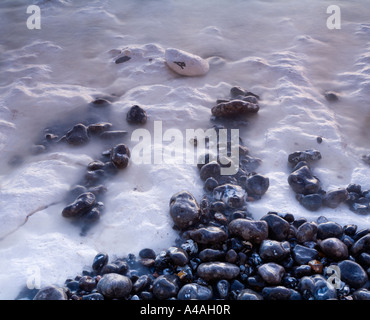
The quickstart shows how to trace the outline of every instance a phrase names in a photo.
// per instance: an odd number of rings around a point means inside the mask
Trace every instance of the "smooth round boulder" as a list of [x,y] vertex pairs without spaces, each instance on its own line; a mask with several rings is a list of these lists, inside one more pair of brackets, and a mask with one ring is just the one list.
[[111,299],[121,299],[126,298],[132,289],[132,284],[131,279],[127,277],[117,273],[107,273],[102,277],[98,283],[97,288],[98,292],[99,292],[105,297]]

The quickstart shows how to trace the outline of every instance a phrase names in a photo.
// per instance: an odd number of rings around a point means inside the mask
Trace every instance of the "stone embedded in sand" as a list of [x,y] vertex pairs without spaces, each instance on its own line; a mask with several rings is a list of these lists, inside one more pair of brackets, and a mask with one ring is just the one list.
[[170,214],[176,226],[181,229],[185,229],[195,224],[199,220],[200,216],[200,209],[198,204],[196,200],[193,195],[186,191],[182,191],[175,194],[171,197],[170,202]]
[[119,169],[123,169],[127,167],[129,161],[130,155],[130,151],[128,147],[124,144],[118,144],[111,150],[111,154],[110,156],[111,160],[115,167]]
[[81,145],[86,144],[89,140],[88,131],[86,126],[82,124],[76,124],[72,129],[67,132],[66,136],[66,140],[68,144],[75,145]]
[[294,171],[290,174],[288,178],[288,182],[293,191],[297,193],[305,195],[310,194],[315,194],[319,191],[320,185],[319,181],[312,173],[310,169],[307,165],[303,165],[298,169]]
[[303,151],[298,151],[291,153],[288,157],[288,162],[293,164],[295,165],[302,161],[309,161],[318,160],[322,158],[321,154],[319,151],[312,149]]
[[96,198],[94,194],[90,192],[86,192],[86,193],[81,194],[74,202],[63,209],[62,213],[63,217],[69,218],[82,216],[83,215],[87,213],[92,209],[95,204],[96,200]]
[[235,116],[245,114],[253,114],[258,112],[259,110],[259,106],[260,105],[241,100],[232,100],[232,101],[221,103],[218,104],[211,109],[212,115],[216,116],[217,117],[224,117]]
[[213,193],[215,200],[220,200],[224,202],[228,207],[233,208],[239,208],[243,206],[245,202],[246,194],[245,190],[240,187],[241,186],[230,184],[224,184],[214,188]]
[[325,196],[323,200],[323,204],[331,208],[335,208],[339,206],[340,203],[346,201],[348,196],[348,193],[346,189],[342,188],[337,190],[328,192]]
[[145,110],[139,106],[137,105],[135,105],[131,107],[127,114],[126,119],[129,123],[136,124],[145,124],[147,120],[147,115]]
[[204,59],[196,55],[181,50],[170,48],[165,51],[165,60],[170,69],[181,75],[188,76],[198,76],[205,75],[209,70],[209,66],[208,62]]

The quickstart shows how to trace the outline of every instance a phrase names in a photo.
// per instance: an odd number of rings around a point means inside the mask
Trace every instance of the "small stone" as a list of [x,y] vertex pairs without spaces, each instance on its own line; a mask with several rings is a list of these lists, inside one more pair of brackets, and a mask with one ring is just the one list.
[[267,214],[261,218],[261,220],[266,221],[268,225],[268,234],[271,239],[279,241],[282,241],[287,239],[290,232],[290,226],[289,224],[286,220],[279,216],[275,214]]
[[102,132],[99,136],[100,139],[107,140],[116,140],[124,138],[127,135],[127,131],[121,130],[115,130],[113,131],[106,131]]
[[237,296],[236,300],[263,300],[263,299],[262,295],[250,289],[242,289]]
[[299,290],[304,297],[306,291],[308,291],[314,300],[321,300],[336,299],[337,295],[336,290],[333,285],[326,280],[322,275],[315,275],[308,277],[309,276],[303,277],[300,281],[299,286]]
[[219,296],[221,299],[225,299],[227,298],[229,294],[230,286],[229,282],[226,280],[222,280],[218,281],[216,286],[217,292]]
[[282,278],[285,273],[285,268],[280,265],[273,262],[269,262],[262,265],[258,267],[258,273],[262,278],[265,282],[271,285],[277,285],[281,283]]
[[97,98],[90,103],[95,107],[105,107],[111,104],[111,102],[106,99],[102,98]]
[[123,55],[125,56],[122,56],[116,59],[115,62],[117,64],[123,63],[128,61],[132,58],[129,56]]
[[288,182],[290,186],[293,190],[294,192],[305,195],[310,194],[316,194],[319,190],[320,186],[320,182],[317,178],[313,176],[311,171],[307,165],[304,165],[290,174],[288,178]]
[[209,300],[212,298],[213,294],[211,289],[207,287],[200,285],[196,283],[190,283],[192,284],[187,284],[182,287],[178,293],[177,298],[177,299],[182,300]]
[[216,117],[222,117],[239,116],[244,114],[248,115],[249,114],[254,114],[258,112],[259,110],[259,106],[260,105],[241,100],[233,100],[231,101],[218,104],[211,109],[212,115]]
[[312,260],[308,262],[308,264],[311,268],[314,273],[318,274],[322,274],[323,272],[323,264],[318,260]]
[[95,289],[96,285],[96,283],[95,279],[89,276],[83,276],[79,281],[79,286],[81,290],[88,292],[90,292]]
[[262,293],[263,298],[267,300],[289,300],[291,296],[291,290],[283,286],[277,286],[273,287],[267,287],[263,288]]
[[191,239],[192,239],[198,243],[205,244],[215,244],[224,242],[227,238],[228,237],[226,233],[222,228],[216,227],[211,226],[209,227],[201,228],[193,230],[191,230],[189,235]]
[[346,201],[348,196],[348,193],[346,189],[340,189],[338,190],[327,192],[323,200],[323,204],[328,207],[332,208],[336,208],[342,202]]
[[104,300],[104,296],[102,294],[98,293],[90,293],[92,294],[85,295],[81,298],[83,299],[81,300],[94,301]]
[[121,299],[126,298],[132,289],[132,284],[131,279],[127,277],[116,273],[108,273],[103,276],[98,283],[97,288],[98,292],[99,292],[105,297],[112,299]]
[[172,275],[162,275],[160,276],[154,280],[153,285],[153,293],[156,298],[162,300],[168,299],[172,297],[176,297],[178,293],[179,289],[178,279],[176,276]]
[[310,222],[306,222],[299,227],[297,231],[297,240],[299,243],[303,243],[309,241],[315,241],[318,227],[317,227],[316,223]]
[[213,190],[213,195],[215,199],[216,200],[220,200],[224,202],[228,207],[233,208],[239,208],[243,206],[245,202],[246,194],[245,192],[240,186],[236,185],[229,184],[225,184],[217,187]]
[[202,278],[206,281],[220,280],[223,279],[230,280],[235,278],[239,275],[240,271],[238,266],[225,262],[207,262],[199,265],[197,271],[199,276]]
[[338,95],[336,92],[330,91],[326,91],[324,95],[327,101],[331,102],[335,102],[339,100]]
[[362,287],[368,281],[368,277],[366,273],[362,267],[357,263],[353,261],[349,260],[345,260],[338,263],[339,269],[340,267],[340,272],[341,280],[348,284],[350,286],[356,289],[358,289]]
[[364,252],[370,252],[370,234],[366,234],[355,242],[353,246],[351,248],[351,254],[356,257],[360,254]]
[[309,261],[317,259],[319,254],[317,250],[310,248],[297,244],[293,249],[292,251],[294,260],[300,265],[307,264]]
[[127,114],[126,121],[132,124],[145,124],[147,120],[147,115],[146,111],[139,106],[137,105],[135,105],[131,107]]
[[316,138],[317,143],[321,144],[323,142],[323,138],[319,136]]
[[302,206],[311,211],[316,211],[321,208],[322,204],[322,197],[318,194],[311,194],[307,195],[302,195],[299,200]]
[[62,216],[68,218],[79,217],[87,213],[92,209],[95,204],[95,199],[96,199],[94,194],[90,192],[86,192],[86,193],[81,194],[73,203],[64,208],[62,212]]
[[177,193],[171,197],[170,202],[170,214],[176,226],[181,229],[185,229],[193,225],[199,221],[200,215],[200,209],[198,204],[193,195],[186,191],[181,192]]
[[370,300],[370,291],[366,289],[359,289],[354,292],[353,295],[354,300]]
[[259,244],[268,237],[268,225],[266,221],[255,221],[241,218],[230,221],[228,227],[230,234],[239,236],[240,237],[247,241],[251,241],[252,243]]
[[219,250],[212,249],[210,248],[206,248],[199,253],[199,258],[204,262],[216,261],[223,260],[225,256],[225,254],[223,251]]
[[145,249],[140,250],[139,255],[140,258],[147,259],[155,259],[156,257],[156,255],[153,249],[147,248],[143,248]]
[[208,163],[204,165],[203,165],[200,171],[200,178],[204,181],[208,180],[207,179],[212,177],[212,178],[216,179],[220,176],[221,170],[220,164],[215,161],[212,161]]
[[[300,265],[294,269],[294,276],[298,278],[302,278],[302,277],[311,275],[312,273],[312,269],[310,265]],[[313,261],[312,259],[311,261]]]
[[261,257],[264,261],[271,262],[275,262],[280,261],[287,257],[289,255],[290,251],[290,246],[289,242],[283,242],[283,243],[273,240],[264,240],[261,245],[259,249],[259,253]]
[[146,287],[150,285],[151,280],[149,276],[144,274],[145,275],[142,275],[137,279],[133,285],[133,289],[132,287],[133,292],[137,293],[141,291],[145,290]]
[[246,92],[245,91],[244,89],[239,86],[235,86],[230,89],[230,96],[233,100],[234,99],[240,96],[244,96]]
[[78,146],[81,145],[86,144],[89,140],[88,131],[86,126],[82,124],[76,124],[71,130],[67,132],[66,136],[66,140],[69,144]]
[[54,286],[48,286],[39,290],[33,299],[34,300],[68,300],[66,292],[61,288]]
[[266,193],[269,187],[269,178],[259,174],[255,174],[248,178],[245,185],[248,195],[257,195],[261,196]]
[[106,253],[98,253],[94,258],[92,266],[93,270],[98,271],[102,269],[108,262],[109,257],[108,256]]
[[213,177],[208,177],[210,178],[207,178],[204,185],[204,189],[207,191],[212,192],[218,185],[218,184],[217,180]]
[[115,167],[119,169],[123,169],[127,167],[129,162],[130,155],[130,151],[128,147],[124,144],[119,144],[112,148],[110,158]]
[[205,75],[209,70],[209,65],[207,61],[196,55],[181,50],[170,48],[165,50],[165,60],[168,67],[177,73],[184,76],[198,76]]
[[99,122],[101,123],[90,124],[87,128],[89,134],[92,135],[99,135],[106,131],[108,131],[112,126],[112,124],[107,122]]
[[189,259],[188,255],[185,250],[175,247],[170,247],[167,252],[170,258],[175,265],[182,266],[186,265],[189,261]]
[[288,162],[295,165],[302,161],[312,161],[321,159],[322,157],[320,152],[316,150],[312,149],[311,150],[299,151],[293,153],[288,156]]
[[325,239],[334,237],[339,239],[342,237],[343,233],[343,228],[337,223],[329,221],[329,222],[322,223],[318,225],[317,232],[317,238],[320,239]]
[[228,250],[226,254],[225,259],[227,262],[235,264],[237,262],[238,256],[238,255],[234,249],[229,249],[231,250]]

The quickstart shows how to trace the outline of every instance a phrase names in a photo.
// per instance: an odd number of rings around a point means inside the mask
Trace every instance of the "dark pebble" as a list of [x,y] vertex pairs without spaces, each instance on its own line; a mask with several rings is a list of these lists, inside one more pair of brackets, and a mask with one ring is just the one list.
[[121,299],[126,298],[132,289],[132,284],[131,279],[127,277],[116,273],[110,273],[103,276],[98,283],[97,288],[99,292],[105,297],[111,299]]
[[122,56],[115,60],[115,63],[118,64],[126,62],[130,60],[132,58],[128,56]]
[[218,182],[215,178],[211,177],[207,178],[204,185],[204,189],[207,191],[211,192],[218,186]]
[[322,204],[322,199],[321,195],[317,194],[310,194],[308,195],[301,195],[301,197],[299,197],[300,204],[308,210],[312,211],[316,211],[321,208]]
[[250,289],[245,289],[240,291],[236,298],[236,300],[263,300],[263,296],[255,291],[254,291]]
[[310,194],[315,194],[319,191],[320,185],[320,184],[319,180],[315,177],[313,175],[311,171],[307,165],[305,165],[294,171],[289,175],[288,180],[288,182],[291,188],[292,188],[294,192],[305,195]]
[[199,221],[200,217],[200,209],[198,204],[196,200],[193,195],[186,191],[181,192],[177,193],[171,197],[170,202],[170,214],[176,226],[181,229],[185,229],[193,225]]
[[89,300],[93,301],[100,300],[104,300],[104,296],[102,294],[98,293],[93,293],[86,295],[82,296],[82,300]]
[[317,238],[320,239],[332,238],[333,237],[337,238],[341,238],[343,234],[343,228],[337,223],[329,221],[329,222],[322,223],[318,225],[317,232]]
[[273,287],[265,287],[262,291],[262,295],[264,299],[269,300],[289,300],[291,296],[291,290],[283,286],[277,286]]
[[222,242],[224,242],[227,238],[228,237],[226,232],[222,229],[218,227],[214,227],[210,226],[212,227],[208,227],[196,229],[190,231],[190,238],[197,242],[197,243],[206,244],[216,244]]
[[219,163],[215,161],[211,161],[203,165],[200,170],[200,178],[204,181],[211,177],[216,179],[220,176],[221,172],[221,168]]
[[262,278],[264,281],[270,285],[277,285],[281,283],[282,278],[285,273],[285,268],[280,265],[276,263],[272,262],[270,262],[262,265],[258,267],[258,273]]
[[206,248],[199,253],[199,257],[203,262],[218,261],[223,260],[225,257],[225,252],[222,252],[224,251],[208,248]]
[[259,174],[255,174],[248,178],[245,185],[248,195],[257,195],[261,196],[266,193],[269,187],[269,178]]
[[180,266],[184,266],[185,265],[189,262],[189,258],[187,252],[181,248],[175,247],[170,247],[167,251],[167,253],[173,264]]
[[363,252],[370,252],[370,234],[366,234],[355,242],[354,244],[351,248],[351,254],[356,257],[357,256]]
[[82,124],[76,124],[71,130],[67,132],[66,136],[66,140],[68,144],[79,146],[80,145],[86,144],[89,140],[88,131],[86,126]]
[[213,294],[212,290],[208,287],[203,286],[196,283],[190,283],[192,284],[187,284],[182,287],[178,293],[177,298],[180,300],[209,300],[212,298]]
[[108,263],[108,259],[109,259],[108,255],[105,253],[98,253],[94,258],[92,266],[93,270],[97,271],[101,270],[102,267]]
[[133,124],[145,124],[147,120],[147,115],[146,111],[139,106],[137,105],[135,105],[131,107],[127,114],[126,120],[130,123]]
[[107,122],[100,122],[102,123],[97,123],[91,124],[87,127],[88,133],[91,135],[99,135],[106,131],[110,130],[110,129],[112,126],[112,124]]
[[289,242],[280,242],[273,240],[264,240],[261,245],[259,249],[259,254],[261,258],[265,261],[270,262],[275,262],[280,261],[287,257],[289,255],[290,251],[290,246]]
[[324,240],[322,240],[319,244],[319,245],[323,253],[329,258],[333,260],[338,261],[346,259],[348,256],[348,249],[346,245],[340,240],[337,238],[328,238]]
[[293,249],[292,251],[294,260],[299,264],[302,265],[306,264],[310,261],[318,258],[319,253],[318,252],[318,251],[312,248],[310,248],[297,244]]
[[239,96],[244,96],[246,92],[245,91],[244,89],[238,86],[237,86],[230,88],[230,97],[234,99],[235,98],[237,98]]
[[213,195],[216,200],[220,200],[224,202],[227,207],[231,208],[238,208],[242,207],[245,203],[245,199],[246,195],[245,191],[238,185],[228,184],[224,184],[217,187],[213,190]]
[[335,102],[339,100],[338,95],[338,94],[332,91],[328,91],[324,93],[324,95],[327,101],[331,102]]
[[141,275],[134,283],[132,288],[133,292],[137,293],[141,291],[144,291],[146,287],[150,285],[151,280],[149,276],[144,274],[145,275]]
[[357,263],[353,261],[349,260],[346,260],[339,262],[338,265],[340,269],[340,274],[342,282],[343,281],[353,288],[358,289],[362,287],[368,281],[368,277],[364,269]]
[[85,291],[90,292],[95,289],[96,285],[96,283],[95,279],[90,276],[83,276],[79,281],[79,286],[81,290]]
[[290,232],[290,226],[288,222],[286,220],[279,216],[275,214],[266,214],[268,215],[264,215],[261,219],[262,221],[266,221],[268,225],[268,234],[269,238],[274,239],[272,240],[282,241],[287,239]]
[[224,279],[229,280],[236,278],[240,272],[239,267],[234,264],[232,264],[225,262],[207,262],[199,265],[197,271],[199,276],[206,281],[211,281]]
[[90,192],[88,192],[80,195],[74,202],[63,209],[62,213],[63,217],[69,218],[82,216],[83,215],[89,212],[95,204],[95,199],[96,199],[94,194]]
[[315,241],[318,228],[315,222],[306,222],[303,224],[298,228],[296,236],[297,236],[297,240],[299,243],[303,243],[309,241]]
[[347,200],[348,194],[347,190],[345,189],[338,189],[340,190],[331,191],[326,193],[323,200],[323,205],[324,205],[331,208],[335,208],[339,206],[339,204]]
[[153,289],[152,289],[154,296],[158,299],[163,300],[168,299],[172,297],[176,297],[178,293],[179,289],[178,279],[176,276],[172,275],[162,275],[160,276],[154,280],[153,285]]
[[54,286],[46,286],[48,287],[41,288],[38,292],[33,299],[34,300],[67,300],[67,295],[64,289]]
[[141,250],[140,249],[139,256],[140,257],[144,259],[155,259],[156,257],[156,255],[153,249],[147,248],[145,248]]
[[303,264],[303,265],[298,266],[295,268],[294,269],[294,273],[295,277],[300,278],[305,277],[303,276],[308,276],[312,274],[312,269],[310,265]]
[[240,237],[247,241],[251,241],[252,243],[259,244],[268,237],[268,225],[266,221],[255,221],[241,218],[237,219],[231,221],[228,226],[229,231],[231,235],[235,235]]
[[128,147],[124,144],[119,144],[112,148],[110,158],[115,167],[119,169],[123,169],[126,168],[129,162],[130,155],[130,151]]
[[359,289],[354,292],[353,295],[354,300],[370,300],[370,291],[366,289]]
[[317,150],[310,149],[312,150],[298,151],[297,151],[291,154],[289,154],[288,158],[288,162],[295,165],[302,161],[311,161],[318,160],[322,158],[321,153]]

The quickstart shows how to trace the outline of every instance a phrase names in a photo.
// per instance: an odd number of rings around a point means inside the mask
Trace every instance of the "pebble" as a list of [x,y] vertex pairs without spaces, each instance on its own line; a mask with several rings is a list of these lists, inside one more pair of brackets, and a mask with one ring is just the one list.
[[95,289],[96,285],[96,283],[95,279],[90,276],[83,276],[79,281],[79,287],[80,289],[85,291],[90,292]]
[[104,296],[102,294],[98,293],[93,293],[85,295],[82,297],[82,301],[83,300],[93,301],[104,300]]
[[288,158],[288,162],[295,165],[302,161],[311,161],[318,160],[322,158],[321,154],[318,150],[310,149],[312,150],[299,151],[289,154]]
[[147,121],[147,114],[145,110],[139,106],[137,105],[135,105],[131,107],[127,114],[126,118],[127,122],[131,123],[132,124],[145,124]]
[[343,229],[338,223],[330,221],[327,222],[323,223],[322,223],[318,225],[317,230],[317,239],[325,239],[333,237],[340,239],[342,237],[343,233]]
[[359,289],[354,292],[353,295],[354,300],[370,300],[370,291],[366,289]]
[[210,177],[208,178],[207,178],[204,185],[204,189],[209,192],[211,192],[218,186],[218,182],[214,177]]
[[123,63],[128,61],[132,58],[129,56],[123,55],[125,56],[122,56],[116,59],[115,62],[117,64]]
[[299,243],[303,243],[309,241],[315,241],[318,228],[315,222],[305,222],[298,228],[296,236],[297,236],[297,240]]
[[260,294],[250,289],[242,289],[237,296],[236,300],[263,300],[263,296]]
[[[222,260],[225,258],[225,254],[223,251],[209,248],[206,248],[199,253],[199,257],[203,262],[216,261]],[[235,260],[234,262],[228,261],[226,262],[235,263]]]
[[323,204],[326,206],[331,208],[335,208],[339,206],[339,204],[347,200],[348,194],[347,190],[343,188],[338,190],[327,192],[325,196],[324,195]]
[[217,187],[213,190],[213,196],[215,200],[220,200],[224,202],[228,207],[233,208],[238,208],[242,207],[245,203],[246,193],[239,185],[228,184],[224,184]]
[[129,162],[130,155],[130,151],[128,147],[124,144],[117,144],[111,151],[110,158],[115,167],[119,169],[123,169],[127,167]]
[[174,264],[180,266],[184,266],[189,262],[189,258],[187,253],[186,252],[186,251],[181,248],[175,247],[170,247],[167,252],[170,258]]
[[97,288],[98,292],[104,296],[110,299],[121,299],[126,298],[132,289],[132,283],[130,279],[126,276],[115,273],[108,273],[103,276],[98,283]]
[[338,263],[338,267],[340,268],[340,276],[342,281],[343,281],[352,287],[356,289],[358,289],[362,287],[368,281],[368,277],[364,269],[357,263],[353,261],[349,260],[345,260]]
[[331,102],[335,102],[339,100],[338,95],[336,92],[330,91],[328,91],[324,93],[324,95],[327,101]]
[[299,265],[303,265],[308,263],[309,261],[317,259],[319,255],[318,251],[315,249],[309,248],[298,244],[293,248],[292,253],[294,259]]
[[106,131],[110,130],[110,129],[112,126],[112,124],[107,122],[99,122],[101,123],[90,124],[87,128],[89,135],[99,135]]
[[259,174],[255,174],[248,178],[246,181],[245,187],[248,194],[249,195],[257,195],[261,196],[265,194],[269,187],[269,178]]
[[348,249],[346,245],[340,240],[337,238],[328,238],[324,240],[322,240],[319,244],[320,248],[325,255],[329,258],[336,261],[343,260],[347,258],[348,256]]
[[196,283],[190,283],[192,284],[187,284],[182,287],[178,293],[177,298],[177,299],[182,300],[209,300],[212,298],[213,294],[212,290],[208,287],[200,285]]
[[364,252],[370,252],[370,234],[366,234],[355,242],[350,251],[353,256],[355,256],[355,257]]
[[242,218],[237,219],[233,220],[229,223],[228,228],[231,235],[235,235],[240,237],[247,241],[251,241],[252,243],[259,244],[268,237],[268,225],[266,221],[255,221]]
[[292,294],[292,290],[289,289],[283,286],[275,286],[273,287],[267,287],[263,288],[262,293],[263,298],[267,300],[289,300]]
[[127,131],[121,130],[115,130],[113,131],[106,131],[102,132],[99,136],[100,139],[107,140],[116,140],[124,138],[127,135]]
[[219,281],[218,281],[216,286],[216,290],[219,296],[219,298],[224,299],[226,299],[227,298],[229,294],[230,286],[229,282],[226,280],[221,280]]
[[258,267],[258,273],[262,278],[264,281],[270,285],[276,285],[280,284],[281,281],[284,274],[285,274],[285,268],[278,264],[273,262],[269,262],[262,265]]
[[88,213],[93,207],[95,204],[95,199],[96,199],[94,194],[90,192],[86,192],[86,193],[81,194],[74,202],[63,209],[62,214],[63,217],[70,218],[79,217],[83,215]]
[[172,297],[176,297],[178,293],[179,289],[179,285],[177,276],[172,275],[162,275],[160,276],[154,280],[153,285],[153,295],[158,299],[163,300],[168,299]]
[[88,130],[86,126],[82,124],[76,124],[72,129],[67,132],[65,137],[68,144],[74,145],[77,146],[86,144],[89,141]]
[[264,240],[261,245],[259,249],[259,254],[261,258],[265,261],[270,262],[276,262],[280,261],[284,259],[289,255],[290,251],[290,246],[289,242],[285,241],[286,242],[279,242],[275,240]]
[[215,161],[211,161],[203,165],[200,170],[200,178],[204,181],[205,181],[209,178],[213,178],[217,181],[221,173],[221,168],[218,162]]
[[223,279],[230,280],[235,278],[239,275],[240,271],[239,267],[237,265],[226,262],[206,262],[199,265],[197,271],[198,275],[206,281],[222,280]]
[[211,227],[207,227],[191,230],[189,235],[191,239],[197,242],[197,243],[206,244],[215,244],[224,242],[228,237],[226,232],[222,229],[218,227],[209,226]]
[[185,76],[201,76],[207,74],[209,70],[209,65],[207,61],[199,56],[189,53],[185,51],[173,48],[169,48],[165,50],[165,59],[166,63],[170,69],[179,74]]
[[294,171],[290,174],[288,178],[288,182],[290,186],[293,190],[294,192],[305,195],[310,194],[315,194],[319,191],[320,185],[320,183],[318,179],[312,175],[312,173],[310,169],[307,165],[303,165],[298,169]]
[[47,286],[45,287],[40,289],[33,299],[34,300],[67,300],[67,295],[64,289],[54,286]]
[[181,229],[185,229],[193,225],[200,220],[200,209],[198,204],[196,200],[193,195],[186,191],[182,191],[175,194],[171,197],[170,202],[170,214],[176,226]]
[[317,194],[310,194],[308,195],[297,195],[299,201],[302,206],[311,211],[316,211],[321,208],[322,204],[322,199],[321,195]]
[[139,251],[139,257],[140,257],[144,259],[155,259],[156,257],[156,255],[153,249],[147,248],[145,248]]
[[287,239],[290,232],[290,226],[288,222],[284,219],[276,214],[270,213],[261,218],[261,220],[266,222],[268,226],[268,234],[269,238],[274,239],[272,240],[282,241]]
[[325,277],[321,275],[314,275],[312,276],[306,276],[301,279],[299,283],[299,291],[305,296],[307,291],[309,296],[305,298],[312,298],[315,300],[321,300],[336,299],[337,295],[336,290],[333,285],[326,281]]
[[216,117],[224,117],[237,116],[245,114],[247,115],[250,114],[254,114],[258,112],[259,110],[259,106],[260,105],[249,102],[241,100],[232,100],[232,101],[220,103],[213,107],[211,110],[212,115]]

